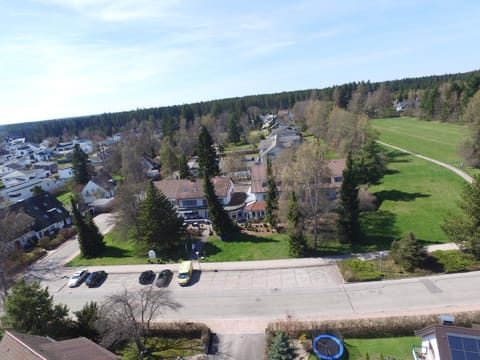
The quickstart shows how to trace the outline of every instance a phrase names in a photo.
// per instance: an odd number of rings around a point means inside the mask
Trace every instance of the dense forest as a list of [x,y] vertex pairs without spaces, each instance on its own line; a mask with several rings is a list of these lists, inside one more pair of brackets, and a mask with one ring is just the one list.
[[362,113],[372,117],[397,116],[398,112],[394,108],[394,103],[400,104],[405,114],[431,120],[458,122],[468,102],[480,87],[480,70],[463,73],[422,77],[380,82],[356,82],[320,89],[312,89],[232,98],[187,104],[85,116],[8,125],[0,127],[1,136],[19,136],[26,137],[28,141],[39,142],[46,137],[67,138],[73,135],[79,135],[84,130],[95,131],[107,136],[123,130],[124,126],[134,120],[140,123],[148,119],[167,134],[179,128],[181,120],[192,123],[195,118],[210,115],[216,118],[223,114],[237,118],[246,115],[251,122],[258,120],[258,115],[283,109],[292,109],[294,105],[306,100],[314,100],[331,101],[338,107],[358,114]]

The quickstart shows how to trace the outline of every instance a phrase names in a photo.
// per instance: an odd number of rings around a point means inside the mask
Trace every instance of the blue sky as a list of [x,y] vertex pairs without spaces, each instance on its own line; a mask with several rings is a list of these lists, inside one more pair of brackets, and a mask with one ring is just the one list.
[[479,1],[377,0],[298,0],[294,1],[272,0],[41,0],[0,0],[0,124],[22,122],[187,103],[239,96],[323,87],[361,80],[377,81],[429,75],[461,72],[479,69],[480,5]]

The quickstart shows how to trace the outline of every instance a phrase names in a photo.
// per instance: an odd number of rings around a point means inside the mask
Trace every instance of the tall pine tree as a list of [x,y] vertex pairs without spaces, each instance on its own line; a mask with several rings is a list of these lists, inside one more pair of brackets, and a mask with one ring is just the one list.
[[266,171],[267,179],[266,207],[266,220],[272,227],[276,227],[278,223],[278,213],[277,215],[278,207],[278,191],[273,174],[271,161],[270,158],[267,158],[267,167]]
[[289,252],[290,256],[297,257],[301,257],[305,255],[307,250],[307,240],[303,232],[301,221],[301,215],[296,198],[295,192],[293,190],[290,194],[288,213],[287,215],[288,219]]
[[349,153],[346,162],[346,166],[343,172],[343,180],[340,192],[340,198],[338,212],[339,216],[337,225],[339,237],[342,242],[351,243],[355,241],[360,235],[359,212],[358,187],[358,180],[355,167],[354,167],[351,153]]
[[77,203],[72,196],[71,198],[71,203],[73,222],[77,229],[78,241],[82,257],[87,258],[93,258],[99,256],[104,251],[105,247],[103,236],[99,231],[98,227],[96,226],[90,213],[84,218],[78,209]]
[[87,184],[90,179],[90,176],[88,168],[89,161],[88,159],[88,155],[80,148],[79,144],[75,144],[72,156],[72,161],[73,169],[75,180],[77,184]]
[[216,176],[220,173],[217,161],[216,152],[213,146],[213,140],[208,130],[205,126],[200,127],[200,132],[198,140],[197,150],[199,166],[202,174],[206,174],[209,178]]
[[149,181],[146,191],[145,197],[140,206],[138,221],[139,225],[139,239],[142,246],[146,249],[153,249],[159,253],[167,253],[179,245],[180,241],[180,233],[182,226],[183,218],[177,216],[176,212],[172,205],[162,192],[154,185],[153,181]]
[[189,175],[189,171],[187,159],[185,154],[182,154],[180,158],[179,159],[179,175],[180,179],[186,179]]
[[232,233],[235,229],[235,227],[227,212],[224,208],[216,194],[211,180],[204,174],[204,189],[205,197],[208,203],[209,219],[211,220],[213,229],[218,236],[223,237],[228,235]]

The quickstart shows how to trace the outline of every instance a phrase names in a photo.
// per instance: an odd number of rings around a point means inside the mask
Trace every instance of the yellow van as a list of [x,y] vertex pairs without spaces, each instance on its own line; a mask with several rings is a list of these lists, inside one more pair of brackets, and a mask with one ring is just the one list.
[[183,286],[187,285],[191,278],[193,270],[193,265],[192,261],[184,261],[180,264],[178,272],[178,277],[177,275],[179,285]]

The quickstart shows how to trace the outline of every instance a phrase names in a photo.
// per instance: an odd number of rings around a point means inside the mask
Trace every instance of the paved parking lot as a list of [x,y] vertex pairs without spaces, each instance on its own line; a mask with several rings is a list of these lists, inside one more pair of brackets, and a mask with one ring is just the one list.
[[[207,271],[200,271],[197,266],[193,273],[192,279],[189,285],[183,288],[178,285],[175,272],[171,282],[168,288],[172,290],[186,291],[198,289],[203,290],[260,289],[265,289],[320,288],[336,287],[343,282],[337,267],[333,265],[320,266],[286,269],[244,270],[229,270]],[[138,283],[138,279],[139,273],[110,273],[102,288],[120,289],[124,287],[129,288],[133,288],[145,286]],[[66,289],[65,285],[68,280],[67,278],[55,280],[58,290]],[[157,272],[153,266],[151,269]]]

